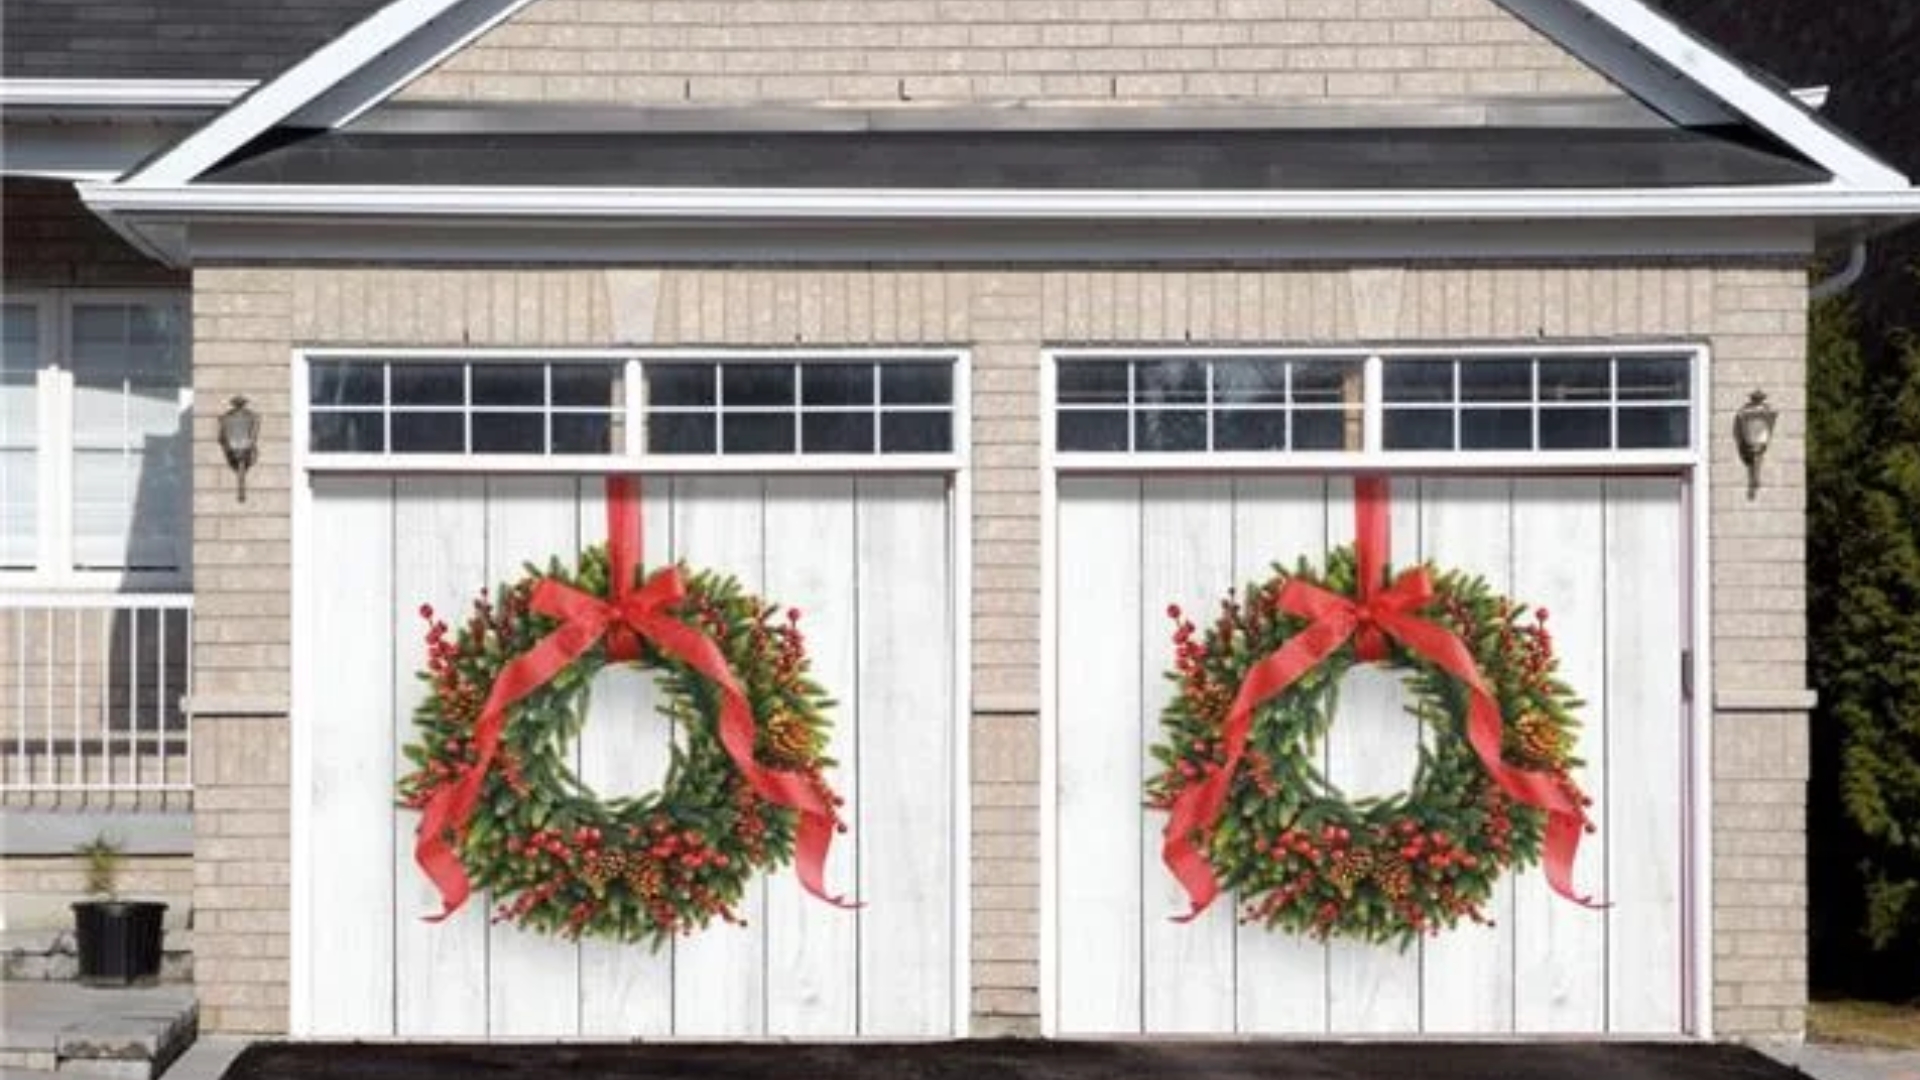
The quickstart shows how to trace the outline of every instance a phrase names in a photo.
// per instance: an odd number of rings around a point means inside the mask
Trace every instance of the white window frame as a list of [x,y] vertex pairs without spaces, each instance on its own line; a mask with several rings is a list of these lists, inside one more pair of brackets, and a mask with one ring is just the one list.
[[[694,347],[603,349],[577,348],[313,348],[294,350],[293,382],[295,461],[309,473],[372,473],[599,474],[609,472],[640,472],[663,475],[745,473],[811,474],[828,473],[859,474],[956,472],[966,463],[970,352],[961,348],[702,348]],[[614,454],[492,454],[336,453],[311,449],[310,371],[314,362],[336,360],[379,362],[461,362],[624,363],[623,450]],[[689,363],[726,365],[758,363],[792,365],[808,361],[870,363],[945,363],[953,367],[953,399],[949,407],[899,406],[897,411],[950,412],[953,425],[950,451],[938,453],[809,454],[798,451],[770,454],[658,454],[645,451],[645,388],[641,370],[645,364]]]
[[[1110,472],[1325,472],[1362,470],[1512,472],[1658,472],[1688,469],[1702,461],[1706,440],[1704,383],[1709,349],[1698,341],[1611,342],[1498,345],[1453,343],[1403,344],[1375,347],[1195,347],[1191,346],[1048,349],[1042,353],[1042,444],[1053,469],[1063,474]],[[1385,362],[1399,358],[1456,359],[1468,364],[1478,359],[1672,357],[1690,361],[1689,425],[1690,446],[1670,449],[1386,451],[1382,446],[1386,405],[1383,391]],[[1058,372],[1063,361],[1263,359],[1361,360],[1363,364],[1362,425],[1364,444],[1361,450],[1317,451],[1062,451],[1058,449]]]
[[0,589],[57,593],[140,592],[185,592],[192,586],[192,448],[185,461],[186,506],[180,522],[181,564],[174,570],[80,569],[75,567],[73,530],[74,480],[72,333],[74,306],[89,303],[119,303],[167,305],[176,307],[189,331],[181,346],[188,356],[179,394],[179,410],[191,436],[193,395],[191,361],[190,295],[182,289],[75,288],[6,289],[5,302],[31,304],[37,310],[42,348],[35,385],[37,448],[36,564],[32,569],[0,568]]

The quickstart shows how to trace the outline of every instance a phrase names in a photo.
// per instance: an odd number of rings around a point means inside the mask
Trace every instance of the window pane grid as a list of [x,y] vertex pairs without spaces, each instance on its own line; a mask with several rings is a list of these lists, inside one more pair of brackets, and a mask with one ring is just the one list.
[[[761,360],[716,362],[700,365],[677,360],[663,365],[642,364],[643,378],[650,378],[646,436],[647,452],[662,454],[774,455],[946,453],[953,449],[953,393],[950,361]],[[711,370],[697,381],[707,386],[697,391],[687,376],[701,366]]]
[[[485,453],[561,455],[609,453],[621,366],[609,363],[557,365],[517,358],[490,358],[470,361],[409,363],[357,358],[315,361],[310,365],[309,446],[315,453]],[[570,391],[582,380],[589,384],[588,398],[599,397],[607,405],[554,404],[560,393],[555,366],[566,368]],[[377,394],[366,393],[369,369],[377,370]]]
[[1377,358],[1385,375],[1377,404],[1362,401],[1362,359],[1354,356],[1071,358],[1056,363],[1056,451],[1086,453],[1154,453],[1356,451],[1368,444],[1370,425],[1380,423],[1377,446],[1386,451],[1461,452],[1566,452],[1624,450],[1684,450],[1692,448],[1692,359],[1684,353],[1618,355],[1599,351],[1536,356],[1501,354],[1396,354]]
[[[670,455],[951,454],[955,441],[952,360],[697,360],[544,362],[515,358],[393,360],[332,358],[310,362],[309,448],[317,454],[625,455],[627,446],[613,442],[625,422],[641,421],[641,444],[647,453]],[[606,378],[605,392],[580,393],[581,373]],[[638,373],[638,392],[630,405],[619,381]],[[378,364],[378,396],[366,383]],[[598,397],[607,407],[580,403]]]
[[1056,369],[1056,449],[1069,452],[1196,452],[1258,450],[1350,449],[1345,421],[1359,419],[1360,400],[1352,390],[1361,379],[1361,361],[1347,358],[1194,358],[1118,360],[1097,357],[1062,361]]
[[[1390,390],[1382,410],[1384,450],[1484,452],[1491,451],[1601,451],[1617,449],[1688,449],[1691,445],[1691,369],[1685,356],[1618,357],[1599,353],[1527,358],[1425,357],[1390,358],[1385,362],[1390,373],[1398,362],[1416,364],[1428,371],[1447,365],[1451,389],[1446,401],[1432,399],[1435,380],[1389,377]],[[1622,369],[1629,366],[1645,388],[1628,389],[1622,381]],[[1435,416],[1451,413],[1444,425]]]

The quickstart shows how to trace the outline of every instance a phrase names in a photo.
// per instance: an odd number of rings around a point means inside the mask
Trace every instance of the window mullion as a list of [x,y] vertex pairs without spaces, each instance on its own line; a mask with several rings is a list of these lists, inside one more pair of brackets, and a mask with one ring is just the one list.
[[624,453],[629,457],[640,457],[645,451],[645,431],[643,426],[646,412],[645,385],[643,381],[641,361],[636,357],[629,357],[624,364],[624,407],[625,413],[623,431]]
[[63,577],[73,569],[74,499],[73,379],[70,365],[45,369],[48,391],[42,417],[45,423],[41,444],[43,457],[41,463],[43,527],[40,570],[45,575]]
[[1363,362],[1362,406],[1362,453],[1369,455],[1382,452],[1384,435],[1384,360],[1379,354],[1370,354]]

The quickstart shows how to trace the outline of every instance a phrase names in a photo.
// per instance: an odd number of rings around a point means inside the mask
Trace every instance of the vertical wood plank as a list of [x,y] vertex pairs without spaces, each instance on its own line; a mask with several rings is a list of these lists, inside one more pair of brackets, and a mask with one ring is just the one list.
[[[394,633],[392,705],[396,746],[414,741],[413,711],[432,691],[415,676],[427,664],[420,604],[431,604],[440,619],[457,628],[477,591],[487,582],[484,482],[480,477],[405,477],[394,482],[393,591],[386,611]],[[438,924],[423,920],[441,909],[438,893],[413,860],[419,812],[399,812],[394,827],[396,885],[394,911],[395,1035],[482,1038],[487,1033],[487,897],[477,894],[461,910]],[[411,772],[411,763],[396,755],[395,773]],[[340,569],[370,564],[342,559]],[[338,578],[328,575],[328,591]]]
[[[658,789],[665,781],[674,733],[670,721],[657,711],[663,699],[653,672],[640,670],[636,664],[605,667],[592,685],[588,713],[579,741],[579,778],[604,799]],[[588,938],[580,944],[580,1035],[638,1038],[672,1033],[672,943],[655,952],[644,944]],[[644,573],[673,560],[670,482],[662,479],[641,485]],[[583,548],[604,544],[608,535],[605,482],[592,477],[581,482],[578,529]]]
[[[490,926],[489,1031],[495,1037],[565,1036],[577,1033],[579,1020],[578,945],[563,939],[502,923]],[[544,568],[552,558],[570,564],[578,555],[578,482],[571,477],[495,477],[487,479],[487,580],[495,585],[518,579],[528,561]]]
[[1607,692],[1610,709],[1605,752],[1608,762],[1620,764],[1608,774],[1603,830],[1609,842],[1607,899],[1614,904],[1608,924],[1609,1031],[1624,1033],[1677,1033],[1681,1023],[1683,966],[1681,925],[1684,734],[1679,679],[1687,579],[1682,563],[1682,514],[1677,479],[1616,478],[1606,484]]
[[[852,479],[840,477],[769,480],[766,501],[766,599],[799,610],[813,676],[832,696],[833,740],[826,752],[839,762],[829,776],[857,826],[862,815],[855,748],[859,741],[855,529]],[[778,1037],[850,1037],[855,1034],[859,912],[838,910],[807,894],[789,869],[767,879],[767,1034]],[[826,870],[830,889],[851,891],[858,878],[854,844],[843,837],[834,846]]]
[[954,673],[952,567],[947,485],[945,478],[875,477],[856,481],[859,620],[857,760],[866,767],[859,776],[863,810],[858,819],[860,896],[868,904],[860,917],[859,1030],[862,1036],[912,1037],[952,1034],[955,934],[954,800],[963,796],[954,786]]
[[[1419,722],[1405,712],[1400,676],[1370,664],[1351,669],[1341,685],[1337,711],[1328,734],[1328,780],[1351,796],[1363,792],[1390,792],[1406,788],[1414,773],[1418,760]],[[1419,949],[1398,952],[1394,946],[1368,944],[1336,939],[1329,947],[1329,1030],[1335,1034],[1393,1032],[1419,1031],[1421,974]],[[1419,483],[1413,480],[1396,480],[1391,484],[1393,568],[1419,560]],[[1354,529],[1351,486],[1337,479],[1330,483],[1328,526],[1330,548],[1351,543]]]
[[[1236,926],[1236,1030],[1242,1033],[1277,1034],[1321,1034],[1327,1027],[1327,946],[1310,938],[1253,925]],[[1326,544],[1326,481],[1318,478],[1241,478],[1234,483],[1234,579],[1241,584],[1266,579],[1276,562],[1291,570],[1302,557],[1317,564],[1324,556]]]
[[336,570],[314,594],[311,641],[320,667],[310,677],[325,697],[307,714],[312,786],[307,794],[310,834],[306,883],[313,916],[308,943],[311,1036],[385,1036],[393,1033],[394,777],[392,510],[392,481],[354,478],[318,482],[312,512],[313,545]]
[[1060,483],[1058,518],[1056,685],[1056,835],[1052,855],[1057,861],[1054,934],[1058,1029],[1064,1034],[1134,1033],[1142,1026],[1141,889],[1143,866],[1157,873],[1158,858],[1144,864],[1139,836],[1158,837],[1164,815],[1143,815],[1140,743],[1141,680],[1127,674],[1141,656],[1140,483],[1137,479],[1077,478]]
[[[1486,1034],[1509,1032],[1513,1027],[1513,874],[1498,879],[1484,914],[1494,925],[1485,926],[1468,921],[1424,942],[1422,970],[1422,1030],[1427,1033]],[[1427,479],[1422,484],[1421,554],[1443,570],[1457,570],[1481,576],[1498,593],[1511,594],[1511,481],[1500,479]],[[1432,731],[1422,731],[1422,738],[1432,745]]]
[[[1602,503],[1603,482],[1595,478],[1517,480],[1514,495],[1513,554],[1513,596],[1547,609],[1561,678],[1583,699],[1579,753],[1587,765],[1575,775],[1588,793],[1604,806],[1608,708],[1606,678],[1606,553]],[[1515,885],[1515,1027],[1520,1032],[1599,1032],[1606,1027],[1606,912],[1581,909],[1554,894],[1537,868],[1518,875]],[[1584,893],[1603,894],[1609,834],[1589,839],[1575,868],[1577,886]]]
[[[1159,715],[1174,690],[1162,674],[1172,666],[1171,631],[1165,605],[1177,603],[1201,623],[1213,616],[1232,582],[1232,517],[1229,479],[1151,478],[1143,481],[1141,528],[1141,603],[1142,649],[1137,671],[1141,684],[1141,769],[1155,768],[1147,747],[1160,739]],[[1161,838],[1156,829],[1144,829],[1138,839],[1143,851],[1143,1011],[1145,1031],[1169,1033],[1231,1031],[1234,1021],[1234,910],[1230,899],[1219,903],[1190,923],[1173,923],[1168,917],[1186,911],[1185,893],[1160,861]]]
[[[719,921],[676,943],[673,970],[675,1034],[707,1037],[754,1036],[766,1033],[764,920],[765,876],[756,876],[746,887],[737,913],[748,925],[738,926]],[[677,554],[693,568],[733,574],[747,590],[759,591],[764,574],[764,481],[749,477],[682,478],[674,483],[674,534]]]

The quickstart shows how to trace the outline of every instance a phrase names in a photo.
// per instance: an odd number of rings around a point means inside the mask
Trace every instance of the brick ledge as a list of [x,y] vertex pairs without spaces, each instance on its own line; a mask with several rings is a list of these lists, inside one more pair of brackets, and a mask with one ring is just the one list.
[[1817,692],[1810,689],[1779,690],[1775,689],[1718,690],[1714,697],[1714,709],[1719,712],[1808,712],[1817,704]]
[[285,695],[273,694],[198,694],[181,699],[182,711],[193,717],[284,717],[290,714],[290,701]]

